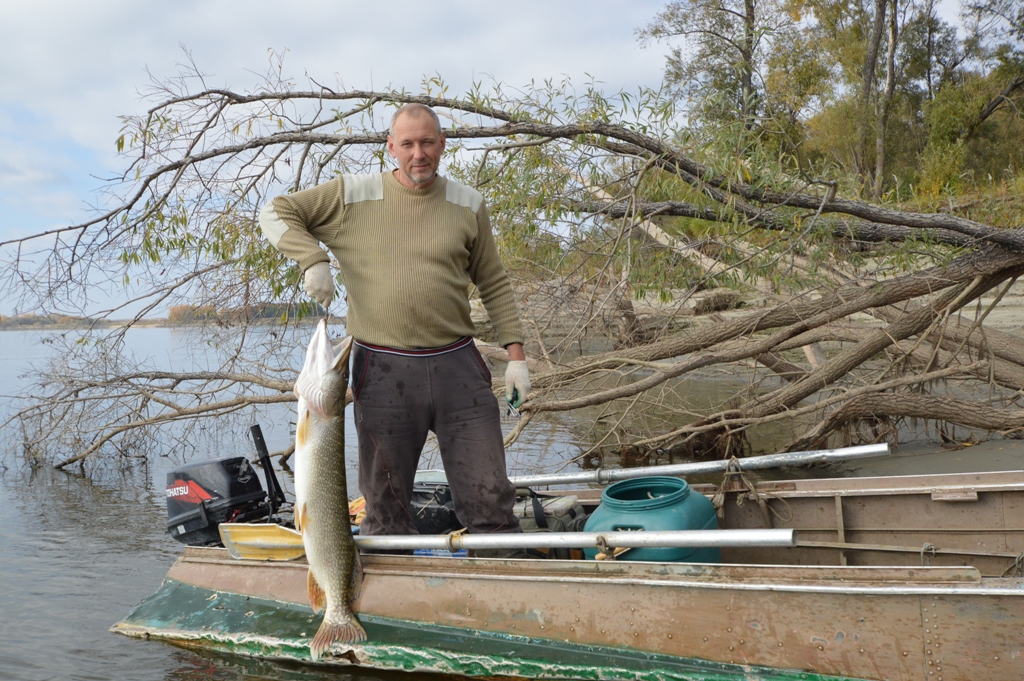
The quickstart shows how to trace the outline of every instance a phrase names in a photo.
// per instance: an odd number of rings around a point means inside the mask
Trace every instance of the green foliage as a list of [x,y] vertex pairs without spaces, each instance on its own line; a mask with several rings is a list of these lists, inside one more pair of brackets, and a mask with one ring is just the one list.
[[[784,164],[818,177],[828,168],[828,178],[859,195],[878,181],[884,194],[899,186],[903,195],[916,191],[929,195],[952,192],[1017,171],[1022,161],[1021,113],[1024,109],[1024,86],[998,100],[1005,87],[1024,74],[1022,11],[1014,0],[978,0],[964,3],[965,30],[962,35],[939,15],[935,1],[887,0],[879,37],[875,36],[877,0],[773,0],[752,5],[689,0],[670,3],[638,34],[643,42],[666,41],[670,46],[665,81],[684,96],[692,129],[704,140],[725,139],[713,145],[753,159],[770,152],[793,158]],[[741,76],[747,68],[754,74],[743,107]],[[887,90],[889,52],[893,54],[892,93]],[[872,42],[879,43],[874,63],[866,64]],[[982,119],[982,112],[992,103],[999,104]],[[752,33],[743,33],[747,25],[757,27]]]

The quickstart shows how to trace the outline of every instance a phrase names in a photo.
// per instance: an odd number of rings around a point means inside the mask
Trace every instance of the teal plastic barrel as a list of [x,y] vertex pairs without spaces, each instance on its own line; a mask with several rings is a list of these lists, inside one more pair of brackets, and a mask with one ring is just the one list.
[[[609,486],[603,491],[600,505],[587,520],[585,527],[586,532],[693,530],[717,528],[717,517],[712,502],[700,493],[692,493],[686,481],[679,478],[658,476],[620,481]],[[717,563],[721,560],[718,548],[683,548],[667,547],[653,548],[632,548],[619,556],[618,560]],[[584,549],[586,559],[595,559],[598,549]]]

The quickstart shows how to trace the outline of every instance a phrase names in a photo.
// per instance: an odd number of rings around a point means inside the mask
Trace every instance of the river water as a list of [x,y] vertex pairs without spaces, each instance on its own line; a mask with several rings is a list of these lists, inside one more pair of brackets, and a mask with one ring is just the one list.
[[[123,679],[163,681],[242,680],[406,679],[410,676],[366,671],[336,671],[218,656],[181,649],[158,642],[134,640],[108,632],[110,626],[121,619],[138,601],[155,591],[182,546],[165,534],[165,472],[177,462],[168,459],[88,476],[25,466],[15,454],[0,458],[0,681],[96,680]],[[904,456],[867,461],[840,471],[847,475],[887,475],[911,472],[950,472],[966,470],[1003,470],[1024,468],[1024,442],[999,440],[952,452],[931,446],[905,447]],[[0,331],[0,393],[17,396],[27,382],[20,377],[30,365],[45,360],[50,351],[36,331]],[[539,429],[508,453],[519,473],[541,464],[559,463],[579,451],[570,445],[569,431],[556,424]],[[190,336],[171,329],[143,329],[129,333],[128,342],[135,351],[148,353],[160,363],[180,364],[195,354]],[[280,408],[262,421],[271,450],[282,448],[289,438],[288,408]],[[209,454],[253,454],[242,425],[234,436],[219,437]],[[0,414],[10,408],[9,396],[0,403]],[[432,466],[429,453],[422,467]],[[197,458],[205,451],[199,442]]]
[[[8,449],[0,455],[0,681],[101,680],[120,679],[166,681],[265,679],[269,680],[408,679],[407,675],[359,670],[350,672],[246,660],[194,652],[157,642],[134,640],[107,631],[125,616],[134,605],[157,589],[169,566],[181,552],[183,546],[166,534],[165,474],[185,459],[194,460],[234,454],[254,456],[246,422],[225,433],[211,433],[208,442],[195,442],[190,450],[131,467],[95,470],[89,475],[27,466],[12,445],[13,432],[0,433],[0,440]],[[38,331],[0,331],[0,421],[29,383],[23,375],[30,367],[41,365],[53,351]],[[202,347],[188,331],[158,328],[129,331],[126,341],[129,351],[152,358],[154,366],[185,370],[205,367]],[[573,455],[568,432],[556,425],[540,429],[509,450],[510,463],[520,472],[529,471],[540,458],[552,463]],[[288,406],[278,406],[265,411],[260,420],[270,451],[283,449],[292,436],[289,424],[295,420]],[[347,436],[350,487],[354,493],[355,436],[349,408]],[[435,449],[428,443],[420,467],[441,467]],[[289,471],[277,471],[286,490],[291,490]],[[294,360],[300,363],[304,342],[297,342]]]

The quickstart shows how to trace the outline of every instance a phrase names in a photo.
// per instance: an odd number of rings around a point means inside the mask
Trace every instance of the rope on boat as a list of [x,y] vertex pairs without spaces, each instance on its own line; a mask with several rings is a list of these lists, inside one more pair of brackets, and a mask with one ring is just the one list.
[[[929,542],[925,542],[923,545],[920,553],[922,566],[931,566],[931,558],[937,555],[938,548]],[[926,559],[925,556],[926,552],[931,555]]]
[[[766,527],[771,528],[773,524],[771,516],[773,515],[785,523],[791,521],[793,516],[791,508],[786,500],[759,491],[754,484],[744,473],[737,457],[732,456],[729,460],[721,483],[712,498],[712,503],[719,519],[723,519],[725,514],[725,505],[726,489],[733,477],[737,478],[742,485],[746,487],[747,491],[738,493],[736,501],[738,507],[742,507],[747,499],[757,502],[763,514]],[[774,499],[784,504],[788,512],[786,516],[767,504],[767,499]]]
[[1002,575],[1002,577],[1007,577],[1011,571],[1013,572],[1012,577],[1024,577],[1024,550],[1014,558],[1014,563],[1006,569]]

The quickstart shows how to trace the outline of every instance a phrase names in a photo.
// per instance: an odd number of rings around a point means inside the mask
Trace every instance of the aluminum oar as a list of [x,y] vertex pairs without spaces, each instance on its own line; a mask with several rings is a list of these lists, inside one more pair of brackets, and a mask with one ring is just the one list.
[[[712,461],[621,469],[600,469],[581,473],[515,476],[509,479],[517,486],[536,486],[591,483],[604,484],[621,480],[652,476],[680,476],[724,472],[732,460],[716,460]],[[735,459],[738,470],[747,471],[828,462],[836,462],[889,455],[889,443],[844,448],[787,453],[739,458]]]
[[[796,545],[795,531],[791,529],[767,529],[763,530],[707,530],[590,532],[490,534],[402,535],[359,536],[354,538],[359,548],[373,550],[445,550],[453,552],[463,549],[585,548],[694,547],[791,547]],[[224,523],[218,526],[223,543],[233,557],[241,559],[264,560],[292,560],[303,555],[302,535],[292,529],[275,524]]]
[[383,550],[434,549],[454,552],[463,549],[590,548],[601,548],[603,544],[610,548],[670,547],[704,548],[747,547],[792,547],[796,545],[795,529],[766,529],[762,530],[686,530],[664,531],[633,531],[489,534],[409,535],[391,535],[356,537],[357,546],[362,549]]

